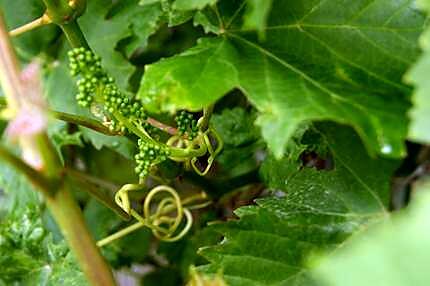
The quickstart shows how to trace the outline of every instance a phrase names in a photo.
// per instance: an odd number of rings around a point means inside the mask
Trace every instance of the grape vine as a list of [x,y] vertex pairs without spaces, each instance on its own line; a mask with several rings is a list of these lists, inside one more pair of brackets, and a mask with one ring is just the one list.
[[[191,211],[184,207],[175,190],[166,186],[161,186],[152,190],[156,193],[149,192],[145,201],[145,206],[149,203],[153,195],[158,192],[166,192],[173,196],[173,200],[169,199],[161,200],[155,218],[148,214],[147,207],[144,207],[145,219],[135,212],[131,212],[128,201],[128,191],[141,188],[146,179],[151,173],[153,167],[169,158],[181,162],[188,162],[199,175],[206,175],[213,163],[215,157],[222,147],[222,141],[213,128],[204,131],[199,130],[198,122],[191,113],[182,110],[175,118],[177,126],[177,135],[171,137],[166,143],[160,142],[151,137],[154,128],[149,124],[147,115],[144,106],[137,100],[131,99],[119,90],[114,81],[102,67],[101,58],[89,49],[79,47],[68,52],[70,73],[77,81],[78,93],[76,97],[78,104],[91,110],[95,116],[100,118],[109,129],[124,134],[130,131],[139,137],[137,142],[138,152],[135,156],[136,165],[135,170],[139,178],[139,185],[126,185],[117,192],[116,202],[126,213],[131,214],[144,226],[145,225],[153,229],[154,235],[165,241],[174,241],[186,234],[192,223]],[[163,217],[165,212],[172,213],[174,210],[178,217],[170,228],[166,230],[160,229],[159,224],[171,220]],[[209,153],[207,165],[202,172],[196,165],[198,157],[202,157],[207,153]],[[184,214],[187,221],[184,229],[176,236],[172,237],[179,226]],[[213,138],[216,142],[217,146],[215,151],[209,138],[209,133],[214,134]],[[103,246],[109,239],[98,244]],[[127,233],[123,229],[120,234]]]

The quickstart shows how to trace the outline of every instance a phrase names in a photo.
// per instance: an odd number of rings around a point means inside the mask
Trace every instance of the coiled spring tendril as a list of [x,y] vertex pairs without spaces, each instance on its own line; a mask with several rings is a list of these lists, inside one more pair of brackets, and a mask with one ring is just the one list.
[[[142,215],[131,207],[129,196],[129,191],[137,191],[143,189],[143,185],[139,184],[126,184],[115,194],[115,202],[127,213],[137,220],[136,223],[100,241],[96,244],[101,247],[142,227],[147,227],[151,229],[154,236],[163,241],[172,242],[176,241],[185,236],[192,226],[193,220],[190,210],[203,208],[209,205],[211,202],[206,200],[206,193],[197,194],[181,200],[176,190],[171,187],[163,185],[158,186],[149,191],[145,198],[142,209]],[[180,227],[184,221],[186,223],[181,230]]]

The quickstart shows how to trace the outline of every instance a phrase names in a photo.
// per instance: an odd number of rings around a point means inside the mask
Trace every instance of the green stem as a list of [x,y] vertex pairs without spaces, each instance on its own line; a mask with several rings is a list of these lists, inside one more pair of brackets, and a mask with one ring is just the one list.
[[133,224],[109,236],[97,242],[97,246],[102,247],[118,239],[123,237],[136,230],[145,226],[146,225],[141,222],[137,222]]
[[42,15],[42,16],[28,23],[16,28],[9,32],[9,33],[11,37],[15,37],[25,33],[42,26],[47,25],[51,23],[51,19],[45,14]]
[[105,206],[113,211],[123,219],[128,221],[131,217],[120,207],[116,204],[111,196],[110,196],[98,186],[88,181],[85,176],[81,176],[79,171],[72,170],[70,169],[66,169],[66,173],[79,182],[83,186],[82,190],[88,193],[96,199]]
[[69,42],[73,49],[74,48],[83,47],[89,49],[89,46],[77,22],[76,21],[72,21],[72,22],[65,24],[61,24],[59,25],[62,30],[66,36]]
[[201,131],[203,131],[203,132],[207,130],[209,126],[209,122],[212,114],[213,113],[214,105],[211,105],[209,106],[203,110],[203,115],[201,119],[199,120],[198,125]]
[[90,175],[86,173],[79,171],[75,169],[67,168],[66,166],[65,172],[69,175],[79,180],[88,182],[88,183],[102,188],[108,190],[114,194],[119,188],[120,187],[111,182],[105,181],[104,179]]
[[91,285],[102,285],[111,286],[116,285],[111,270],[101,255],[99,250],[95,242],[86,228],[84,219],[81,211],[66,185],[59,189],[54,197],[47,198],[47,203],[61,229],[64,236],[77,258],[82,270],[85,274]]
[[112,131],[107,127],[96,120],[82,116],[67,113],[55,111],[50,112],[56,119],[60,120],[78,125],[83,126],[103,134],[110,136],[115,136],[120,134],[117,133]]

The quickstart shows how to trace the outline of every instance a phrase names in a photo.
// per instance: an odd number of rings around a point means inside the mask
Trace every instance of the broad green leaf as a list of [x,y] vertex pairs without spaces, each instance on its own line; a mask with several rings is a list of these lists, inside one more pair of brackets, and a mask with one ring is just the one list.
[[125,157],[125,158],[130,159],[134,157],[136,147],[134,142],[126,137],[120,136],[109,136],[105,135],[84,127],[80,128],[84,140],[89,142],[98,150],[104,147],[108,147],[108,148],[117,152]]
[[173,7],[176,9],[181,10],[185,10],[202,9],[206,6],[209,5],[213,5],[219,0],[176,0],[174,3]]
[[332,124],[321,126],[305,133],[300,143],[313,150],[313,145],[308,145],[307,140],[320,143],[326,150],[326,157],[332,156],[334,165],[332,170],[319,170],[302,166],[298,159],[298,152],[290,158],[281,161],[269,160],[264,168],[263,177],[272,176],[267,182],[269,186],[278,190],[272,197],[257,200],[257,205],[240,208],[235,211],[240,220],[233,220],[212,226],[224,235],[224,239],[219,245],[202,249],[202,253],[211,263],[203,268],[206,272],[215,273],[221,270],[228,285],[306,285],[310,281],[308,259],[313,253],[323,251],[332,251],[340,247],[349,236],[364,228],[369,224],[388,217],[389,178],[397,165],[396,161],[370,158],[358,137],[351,129]]
[[122,1],[116,6],[101,0],[88,1],[87,12],[80,18],[79,22],[81,25],[84,33],[94,51],[101,56],[103,65],[116,80],[118,84],[122,89],[126,90],[129,78],[135,69],[133,66],[116,48],[119,41],[131,37],[136,37],[131,43],[128,54],[139,45],[144,45],[147,38],[157,29],[159,18],[162,14],[162,12],[159,4],[139,6],[137,0],[128,0]]
[[[406,81],[415,85],[415,92],[412,100],[414,105],[410,113],[411,121],[409,131],[409,138],[416,141],[428,144],[430,141],[430,114],[429,116],[430,108],[430,83],[427,76],[430,74],[430,28],[420,37],[420,43],[424,53],[421,57],[418,62],[406,76]],[[426,0],[421,0],[420,3],[426,11],[430,12],[430,1]]]
[[237,147],[247,144],[256,140],[259,136],[259,132],[254,126],[255,114],[252,112],[248,112],[244,109],[239,107],[235,107],[237,108],[223,110],[221,114],[215,114],[211,119],[211,123],[218,133],[219,132],[221,134],[224,144],[231,145]]
[[256,116],[255,111],[249,112],[242,108],[238,107],[231,109],[225,109],[219,114],[214,114],[211,119],[211,124],[218,133],[223,141],[224,146],[221,152],[216,158],[217,166],[217,175],[219,181],[219,177],[235,177],[257,169],[261,162],[258,158],[258,153],[265,149],[264,143],[259,135],[259,130],[255,127],[254,122]]
[[[353,126],[360,135],[371,153],[397,157],[405,155],[404,142],[407,130],[405,114],[409,105],[409,88],[401,84],[401,77],[420,52],[416,40],[423,28],[425,17],[417,11],[414,4],[408,1],[376,0],[372,2],[364,0],[322,1],[299,1],[289,2],[273,0],[265,31],[265,41],[259,41],[256,31],[241,28],[241,8],[229,19],[221,14],[223,22],[219,24],[224,32],[216,37],[201,40],[196,47],[182,54],[159,62],[147,67],[138,95],[152,110],[172,111],[178,109],[197,110],[212,103],[234,88],[239,88],[261,113],[256,122],[261,126],[262,133],[270,148],[278,158],[282,157],[287,141],[302,122],[312,120],[332,120]],[[220,2],[219,7],[229,5],[227,0]]]
[[409,209],[392,217],[390,221],[383,225],[373,228],[358,236],[332,256],[322,260],[315,271],[315,278],[321,281],[320,285],[328,285],[332,286],[343,285],[371,285],[375,283],[382,286],[425,285],[430,285],[430,275],[426,269],[430,262],[430,235],[429,228],[430,206],[430,184],[425,188],[419,190],[420,193]]

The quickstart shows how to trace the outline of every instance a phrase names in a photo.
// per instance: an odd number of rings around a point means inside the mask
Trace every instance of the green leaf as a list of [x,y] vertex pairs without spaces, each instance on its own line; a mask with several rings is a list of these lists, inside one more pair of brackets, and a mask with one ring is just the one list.
[[254,122],[256,116],[255,111],[247,112],[244,108],[236,107],[232,109],[225,109],[219,114],[214,114],[211,119],[211,124],[219,134],[225,146],[215,160],[219,164],[218,177],[235,177],[257,169],[261,161],[258,159],[257,152],[264,150],[264,143],[259,135],[259,130],[255,127]]
[[161,107],[165,110],[172,112],[181,107],[196,110],[208,105],[216,100],[222,95],[228,92],[234,86],[238,84],[238,74],[235,68],[231,63],[235,61],[239,56],[236,50],[226,40],[216,39],[202,39],[197,46],[185,52],[179,56],[160,61],[156,64],[146,66],[138,96],[147,104],[147,108],[154,112]]
[[245,111],[245,109],[238,107],[231,109],[227,109],[223,110],[221,114],[215,114],[211,119],[211,123],[216,130],[222,137],[224,144],[231,145],[235,147],[238,147],[242,145],[245,145],[256,140],[259,136],[258,131],[254,126],[255,115],[254,113]]
[[425,188],[419,189],[420,194],[413,203],[408,210],[393,216],[391,220],[360,235],[346,245],[332,256],[322,260],[315,271],[315,278],[321,281],[320,285],[329,285],[333,286],[340,285],[370,285],[377,281],[380,286],[425,285],[430,284],[430,276],[426,267],[430,262],[430,233],[428,229],[430,213],[430,183]]
[[[421,142],[426,144],[430,143],[430,133],[428,127],[430,124],[430,96],[429,98],[430,90],[430,84],[428,80],[428,76],[430,73],[430,28],[420,37],[420,43],[424,53],[421,57],[418,62],[408,73],[405,77],[406,81],[415,85],[415,90],[412,101],[414,105],[410,113],[411,121],[409,131],[409,138],[415,141]],[[426,10],[430,12],[430,1],[425,0],[421,0],[420,3]]]
[[332,156],[334,164],[333,170],[318,170],[300,165],[297,154],[281,161],[269,160],[263,172],[265,178],[270,172],[273,177],[266,183],[271,187],[280,190],[270,197],[257,200],[257,205],[239,208],[236,212],[239,219],[212,226],[224,235],[223,241],[217,246],[202,249],[202,254],[212,263],[204,267],[205,272],[216,273],[221,270],[228,285],[306,285],[310,281],[308,263],[309,256],[316,252],[325,251],[332,251],[340,247],[348,237],[369,224],[387,217],[389,189],[389,178],[397,165],[397,161],[370,158],[357,135],[351,129],[331,124],[322,126],[304,133],[301,144],[307,145],[307,140],[312,138],[311,142],[319,142],[326,150],[326,156]]
[[173,7],[176,9],[181,10],[187,10],[202,9],[206,6],[209,5],[213,5],[219,0],[176,0],[174,3]]
[[[405,116],[409,103],[409,88],[401,84],[401,77],[420,52],[415,42],[423,27],[425,18],[415,8],[414,4],[404,1],[375,0],[371,4],[368,0],[322,1],[298,1],[291,3],[279,0],[273,0],[265,31],[265,41],[259,41],[256,31],[241,28],[241,9],[237,10],[236,16],[221,23],[225,32],[217,37],[199,41],[197,46],[182,54],[148,66],[142,81],[138,96],[153,110],[171,111],[178,109],[197,110],[212,103],[234,88],[240,88],[260,112],[257,122],[261,127],[262,133],[270,148],[278,158],[282,156],[288,140],[302,122],[312,120],[331,120],[351,125],[360,135],[371,153],[397,157],[405,155],[404,141],[407,131]],[[219,7],[225,6],[226,1],[221,1]]]
[[128,86],[128,80],[136,68],[116,49],[119,41],[131,37],[133,38],[128,51],[129,55],[133,49],[140,45],[145,45],[147,39],[158,27],[159,17],[163,15],[161,8],[159,4],[140,6],[137,0],[128,0],[122,1],[116,6],[101,0],[89,1],[86,13],[80,19],[80,23],[83,31],[94,51],[101,56],[103,65],[116,80],[118,85],[125,91]]
[[111,136],[105,135],[84,127],[81,127],[80,130],[85,141],[90,142],[98,151],[104,147],[108,147],[108,148],[117,152],[122,155],[126,158],[131,159],[134,157],[136,147],[134,142],[126,137],[122,136]]

